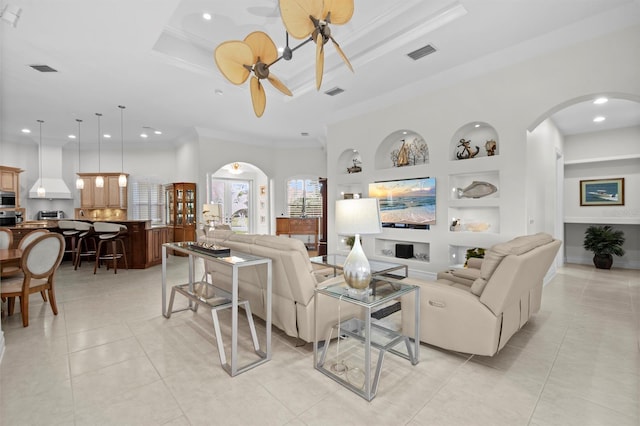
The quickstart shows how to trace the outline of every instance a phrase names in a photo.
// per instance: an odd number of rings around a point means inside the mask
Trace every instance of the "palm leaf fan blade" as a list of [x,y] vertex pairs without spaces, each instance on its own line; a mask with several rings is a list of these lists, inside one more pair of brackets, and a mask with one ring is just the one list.
[[257,77],[252,77],[250,81],[250,88],[253,108],[255,113],[257,117],[261,117],[263,115],[266,105],[266,95],[264,89],[262,85]]
[[245,37],[244,42],[249,45],[253,55],[253,59],[252,64],[255,64],[259,60],[265,64],[269,64],[275,61],[278,57],[277,47],[271,38],[265,33],[261,31],[254,31]]
[[324,46],[322,34],[318,33],[316,40],[316,86],[318,91],[321,86],[323,77],[324,59]]
[[270,73],[268,77],[267,78],[274,87],[284,94],[289,96],[293,96],[291,91],[280,81],[277,77]]
[[337,51],[342,58],[343,60],[351,71],[354,72],[353,68],[350,62],[345,54],[339,45],[332,36],[331,39]]
[[220,44],[215,50],[214,56],[216,64],[221,72],[228,80],[234,84],[239,85],[246,81],[250,74],[250,70],[245,67],[245,65],[251,66],[253,63],[253,55],[250,46],[241,41],[228,41]]
[[279,3],[281,17],[287,31],[291,36],[297,39],[302,39],[310,35],[315,29],[314,23],[308,16],[312,16],[318,19],[320,18],[323,10],[323,0],[280,0]]
[[352,18],[354,11],[354,0],[324,0],[324,6],[322,14],[322,18],[325,19],[330,12],[330,23],[340,25],[348,22]]

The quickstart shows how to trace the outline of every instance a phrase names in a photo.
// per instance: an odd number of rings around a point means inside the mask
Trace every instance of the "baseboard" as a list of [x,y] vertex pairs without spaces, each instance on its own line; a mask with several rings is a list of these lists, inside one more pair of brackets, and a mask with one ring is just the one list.
[[[614,257],[613,264],[613,268],[630,269],[637,270],[635,269],[640,269],[640,261],[636,260],[630,260]],[[593,266],[593,262],[592,258],[576,257],[567,257],[565,260],[566,263],[589,265]]]

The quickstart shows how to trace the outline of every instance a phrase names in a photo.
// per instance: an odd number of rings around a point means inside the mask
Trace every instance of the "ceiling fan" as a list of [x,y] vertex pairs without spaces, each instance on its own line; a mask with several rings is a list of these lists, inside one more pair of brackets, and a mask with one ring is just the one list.
[[[236,40],[223,42],[215,50],[215,61],[222,74],[233,84],[242,85],[253,72],[250,83],[252,103],[256,116],[261,117],[264,112],[266,104],[266,95],[260,80],[265,79],[284,94],[292,96],[291,91],[269,71],[270,67],[281,59],[290,60],[294,51],[311,41],[316,42],[316,86],[319,91],[322,82],[324,63],[324,44],[331,40],[339,54],[353,73],[353,68],[347,57],[331,34],[330,24],[344,24],[350,20],[354,11],[354,0],[279,0],[280,13],[287,32],[287,43],[282,56],[278,57],[277,48],[271,38],[262,31],[251,32],[243,41]],[[288,42],[289,34],[298,39],[309,38],[292,49]]]
[[292,96],[291,91],[276,77],[269,70],[269,65],[278,59],[277,48],[271,38],[265,32],[258,31],[250,33],[242,42],[237,40],[224,42],[215,49],[215,62],[222,73],[232,84],[241,85],[246,81],[251,73],[255,74],[251,77],[250,88],[253,107],[256,117],[262,117],[266,104],[266,95],[260,80],[266,79],[276,88],[288,96]]
[[322,82],[324,63],[324,44],[331,40],[336,49],[348,67],[353,73],[353,68],[345,54],[331,34],[330,24],[338,25],[347,23],[352,17],[354,10],[354,0],[279,0],[281,16],[288,34],[297,39],[303,39],[309,36],[316,44],[316,87],[319,91]]

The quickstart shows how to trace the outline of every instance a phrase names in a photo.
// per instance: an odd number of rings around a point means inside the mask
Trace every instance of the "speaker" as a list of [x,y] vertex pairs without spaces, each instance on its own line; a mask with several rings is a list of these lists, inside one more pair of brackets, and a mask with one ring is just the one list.
[[396,254],[394,255],[397,257],[406,259],[414,257],[413,245],[411,244],[396,244],[395,247]]

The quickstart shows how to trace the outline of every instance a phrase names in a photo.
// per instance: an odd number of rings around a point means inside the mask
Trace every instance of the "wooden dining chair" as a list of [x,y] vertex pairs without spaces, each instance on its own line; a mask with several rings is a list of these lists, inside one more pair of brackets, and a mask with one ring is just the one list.
[[[20,264],[19,260],[14,262],[0,265],[0,277],[5,278],[14,277],[23,274]],[[36,239],[40,235],[50,232],[46,229],[37,229],[28,233],[22,238],[18,244],[17,248],[24,252],[27,246]],[[48,301],[46,291],[42,289],[41,294],[44,302]]]
[[14,311],[15,297],[19,297],[23,326],[26,328],[29,324],[28,308],[29,304],[29,295],[46,290],[53,313],[57,315],[58,311],[55,296],[55,287],[54,282],[55,274],[64,254],[65,246],[65,241],[61,234],[54,233],[46,233],[39,236],[25,248],[20,261],[20,265],[23,272],[22,276],[2,280],[0,284],[0,295],[8,300],[8,315],[12,315]]
[[12,248],[13,240],[13,232],[8,228],[4,227],[0,227],[0,249],[7,249]]

